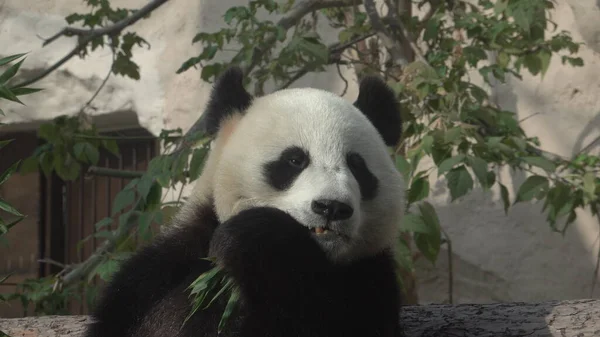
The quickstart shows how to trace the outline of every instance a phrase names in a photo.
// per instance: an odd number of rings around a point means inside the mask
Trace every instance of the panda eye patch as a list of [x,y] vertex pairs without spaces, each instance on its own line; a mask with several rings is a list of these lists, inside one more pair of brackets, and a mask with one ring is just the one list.
[[296,146],[292,146],[285,149],[280,155],[278,159],[267,163],[264,165],[263,170],[266,180],[271,186],[278,190],[284,190],[289,188],[298,175],[309,165],[310,161],[308,153],[301,148]]
[[308,165],[308,157],[306,153],[301,149],[296,147],[293,147],[288,149],[282,153],[282,159],[286,160],[292,166],[303,169]]
[[350,170],[357,181],[359,185],[360,190],[363,200],[368,200],[373,199],[376,195],[379,181],[378,180],[369,169],[364,159],[360,154],[353,152],[349,152],[346,157],[347,164]]

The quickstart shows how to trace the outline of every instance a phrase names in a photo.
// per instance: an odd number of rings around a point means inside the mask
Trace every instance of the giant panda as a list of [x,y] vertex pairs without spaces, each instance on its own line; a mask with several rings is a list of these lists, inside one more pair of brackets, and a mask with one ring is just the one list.
[[403,213],[405,186],[390,157],[388,147],[397,143],[401,134],[400,108],[392,90],[378,77],[367,77],[360,82],[358,96],[354,104],[332,93],[312,88],[285,89],[255,98],[244,89],[242,70],[233,67],[223,73],[214,84],[205,112],[207,133],[214,136],[210,154],[190,196],[167,230],[124,263],[101,294],[85,337],[200,337],[217,336],[217,328],[227,297],[196,313],[183,324],[192,307],[188,286],[213,265],[205,257],[209,256],[230,275],[240,288],[240,305],[234,319],[227,323],[220,337],[389,337],[402,336],[399,322],[400,294],[393,257],[398,225]]

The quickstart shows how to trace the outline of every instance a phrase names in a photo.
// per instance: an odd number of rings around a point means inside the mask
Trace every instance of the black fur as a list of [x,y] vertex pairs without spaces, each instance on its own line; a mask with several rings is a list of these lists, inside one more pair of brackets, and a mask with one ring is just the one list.
[[[158,304],[171,297],[176,299],[183,304],[184,300],[189,311],[189,301],[183,291],[195,279],[194,275],[199,275],[210,267],[210,263],[200,258],[207,256],[210,238],[218,223],[211,205],[198,209],[193,226],[187,226],[169,235],[160,237],[155,240],[148,246],[142,249],[122,265],[103,292],[93,312],[93,316],[97,323],[90,324],[86,337],[117,337],[132,336],[138,326],[145,316],[153,314]],[[180,322],[181,318],[170,315],[174,322]],[[163,336],[176,336],[168,334]]]
[[[221,336],[228,337],[394,337],[401,336],[399,325],[399,290],[396,282],[393,259],[388,251],[347,265],[335,265],[330,262],[307,228],[282,211],[271,208],[254,208],[240,213],[216,228],[210,243],[211,256],[215,256],[240,287],[242,305],[237,314],[238,319],[230,321]],[[225,296],[206,310],[199,310],[182,328],[182,324],[191,307],[186,289],[196,277],[209,268],[208,263],[199,259],[206,255],[206,238],[210,238],[214,222],[204,209],[200,217],[187,229],[156,241],[149,247],[136,254],[115,276],[106,291],[94,315],[97,322],[90,327],[86,337],[160,337],[204,337],[217,335],[217,325],[224,307]]]
[[293,182],[298,176],[309,164],[309,155],[301,148],[295,146],[287,148],[283,151],[278,159],[272,162],[270,162],[264,165],[264,174],[269,185],[278,190],[285,190],[290,187]]
[[350,152],[347,156],[347,162],[350,169],[355,178],[358,182],[361,194],[363,200],[371,200],[376,196],[379,182],[378,180],[371,172],[368,168],[362,156],[356,153]]
[[389,86],[379,77],[370,76],[365,78],[360,82],[359,89],[359,95],[354,105],[365,114],[381,135],[386,145],[393,146],[397,144],[400,138],[402,130],[402,124],[399,103],[396,98],[395,94]]
[[[392,255],[387,251],[346,265],[332,264],[307,229],[284,212],[269,208],[257,208],[242,212],[220,225],[211,204],[199,205],[196,216],[178,230],[162,236],[138,252],[122,266],[105,289],[92,315],[95,322],[88,327],[85,337],[216,337],[218,323],[227,299],[223,297],[206,310],[200,310],[183,325],[191,309],[188,286],[201,274],[210,268],[209,262],[202,260],[211,250],[240,286],[242,305],[235,321],[230,321],[222,337],[396,337],[401,335],[398,324],[399,294]],[[389,146],[400,137],[400,119],[391,90],[380,80],[368,79],[361,83],[361,92],[355,105],[364,112],[379,131]],[[238,68],[231,68],[222,75],[215,85],[205,114],[207,131],[212,135],[218,131],[222,120],[233,113],[243,113],[252,102],[252,96],[245,91],[242,84],[242,71]],[[309,163],[308,153],[292,150],[272,167],[265,166],[266,175],[273,185],[285,189]],[[372,198],[376,192],[377,180],[370,172],[362,159],[349,156],[349,164],[360,185],[363,198]],[[298,174],[280,175],[278,165],[285,164]]]
[[216,81],[212,90],[210,98],[204,113],[206,133],[213,136],[219,130],[222,120],[231,115],[237,113],[243,113],[250,105],[253,98],[245,89],[243,85],[243,71],[238,67],[231,67],[222,73]]

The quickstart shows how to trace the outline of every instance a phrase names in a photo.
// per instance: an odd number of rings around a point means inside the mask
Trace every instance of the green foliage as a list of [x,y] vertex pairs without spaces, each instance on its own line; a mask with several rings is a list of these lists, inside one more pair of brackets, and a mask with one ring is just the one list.
[[[212,268],[198,277],[188,288],[190,290],[190,297],[192,297],[192,309],[190,313],[184,321],[184,325],[190,317],[196,313],[198,309],[203,310],[207,308],[224,294],[228,294],[229,298],[226,305],[218,326],[218,333],[221,333],[225,325],[238,306],[239,293],[239,289],[235,284],[232,278],[221,268],[215,263]],[[213,261],[212,259],[207,258],[206,260]],[[210,301],[207,300],[210,296]]]
[[[515,113],[492,105],[486,89],[472,82],[469,73],[478,72],[489,85],[493,78],[503,83],[509,75],[520,79],[523,72],[544,77],[554,57],[566,65],[583,66],[582,59],[575,56],[580,46],[565,30],[546,36],[552,28],[547,13],[555,7],[549,0],[480,0],[473,4],[466,2],[430,2],[436,7],[427,21],[421,22],[417,16],[402,19],[407,29],[426,46],[421,58],[404,67],[400,78],[395,76],[394,65],[387,64],[385,70],[374,58],[362,57],[355,64],[363,66],[368,61],[365,72],[384,73],[408,112],[404,113],[403,138],[395,149],[394,160],[407,185],[407,212],[400,226],[404,233],[410,234],[421,254],[434,264],[443,243],[441,224],[432,205],[424,201],[430,194],[430,178],[444,179],[452,202],[459,200],[478,186],[485,190],[497,190],[507,212],[512,204],[539,199],[545,201],[544,210],[551,228],[555,229],[560,219],[568,224],[575,220],[575,209],[589,205],[597,215],[600,186],[597,157],[590,156],[575,162],[586,163],[573,167],[573,162],[547,155],[538,149],[539,140],[527,136],[520,126]],[[200,33],[193,42],[203,41],[204,49],[200,56],[190,59],[180,68],[179,73],[197,64],[202,65],[202,76],[206,81],[215,78],[228,64],[214,61],[227,43],[234,41],[241,46],[231,63],[249,66],[248,76],[256,82],[255,91],[261,93],[265,78],[273,79],[276,85],[290,80],[302,69],[318,71],[331,62],[331,50],[320,42],[318,33],[309,22],[303,21],[291,36],[273,26],[272,22],[256,20],[256,8],[265,5],[265,1],[254,1],[247,7],[233,7],[224,16],[229,27],[211,34]],[[334,7],[322,11],[332,27],[340,28],[339,43],[345,43],[372,31],[365,13],[353,8]],[[517,188],[515,201],[511,204],[508,188],[497,179],[498,168],[506,167],[534,174]],[[412,269],[411,249],[403,237],[399,243],[398,260],[401,268]],[[263,45],[272,36],[277,36],[276,43]],[[253,59],[260,45],[259,60]],[[313,58],[296,57],[309,53]],[[276,5],[266,11],[278,10]]]
[[[107,47],[113,51],[114,55],[113,64],[111,69],[113,74],[120,75],[136,80],[140,80],[139,66],[132,59],[132,51],[135,46],[143,47],[145,45],[150,48],[149,43],[134,32],[128,32],[122,35],[121,33],[100,36],[95,38],[91,41],[89,46],[80,50],[79,56],[83,58],[96,49]],[[135,10],[120,8],[112,8],[108,0],[84,0],[91,9],[88,14],[74,13],[65,18],[69,25],[77,23],[90,29],[99,29],[118,22],[126,18],[135,12]]]
[[[225,69],[231,65],[254,65],[258,69],[245,79],[247,85],[252,78],[256,81],[257,92],[262,92],[262,88],[268,79],[272,79],[277,83],[283,83],[291,81],[301,70],[308,71],[324,71],[324,65],[329,63],[329,51],[327,46],[322,43],[321,39],[314,26],[307,22],[301,22],[295,26],[292,33],[288,34],[288,28],[277,24],[269,20],[259,20],[256,16],[261,13],[276,14],[287,13],[294,1],[276,2],[272,0],[249,1],[248,6],[236,6],[227,10],[223,17],[228,27],[213,33],[201,32],[194,37],[192,43],[202,43],[203,49],[199,55],[189,59],[178,69],[177,73],[183,72],[192,67],[198,66],[202,67],[201,76],[205,81],[212,81]],[[228,62],[217,62],[213,61],[218,52],[224,51],[230,43],[236,43],[237,52]],[[275,45],[281,49],[276,56],[272,50]],[[287,42],[283,45],[277,44]]]
[[[0,100],[7,100],[21,104],[24,104],[19,100],[18,96],[26,95],[40,91],[42,89],[38,89],[18,86],[11,86],[10,81],[18,72],[18,71],[25,60],[23,57],[27,54],[23,53],[8,56],[0,59],[0,67],[7,67],[0,75]],[[0,107],[0,117],[5,115],[4,111]],[[9,64],[21,58],[21,60],[11,65]]]
[[59,116],[52,121],[41,125],[38,130],[38,137],[46,142],[43,146],[38,147],[34,153],[24,161],[20,171],[24,173],[35,171],[40,167],[43,173],[48,176],[54,171],[62,180],[69,181],[77,179],[82,171],[88,167],[97,165],[100,155],[100,149],[104,149],[115,155],[118,155],[118,147],[115,140],[101,137],[94,126],[85,127],[79,117]]
[[[410,241],[428,261],[435,264],[444,243],[442,225],[433,205],[426,201],[432,188],[430,181],[440,179],[445,182],[451,202],[458,201],[475,188],[497,191],[507,214],[513,204],[541,200],[551,229],[563,232],[576,218],[576,209],[588,207],[598,215],[600,195],[600,157],[582,153],[572,160],[550,156],[539,150],[539,140],[526,136],[514,114],[492,104],[486,90],[471,80],[470,74],[479,73],[488,84],[494,79],[503,82],[509,75],[520,79],[524,71],[543,78],[553,61],[572,66],[583,66],[583,60],[576,56],[580,46],[564,31],[547,36],[552,27],[548,15],[554,4],[547,0],[480,0],[475,3],[448,1],[435,2],[419,1],[418,5],[433,4],[434,10],[425,22],[416,17],[397,17],[384,22],[392,32],[400,21],[425,50],[413,50],[419,57],[398,71],[398,65],[381,62],[371,51],[385,48],[376,40],[369,40],[372,50],[359,50],[357,59],[342,60],[339,53],[349,47],[359,49],[358,42],[372,36],[372,28],[366,14],[358,8],[333,7],[321,10],[330,26],[339,29],[338,42],[329,47],[324,44],[316,27],[316,15],[294,21],[287,16],[294,1],[255,0],[229,9],[222,15],[226,27],[211,33],[203,32],[196,35],[191,43],[201,43],[203,51],[182,64],[178,73],[200,65],[202,79],[212,82],[228,65],[242,65],[247,72],[246,85],[254,84],[254,92],[261,94],[266,80],[273,80],[278,88],[287,86],[306,73],[322,71],[329,63],[354,65],[363,69],[359,74],[382,73],[403,103],[403,137],[393,150],[393,159],[407,186],[406,214],[399,226],[403,234],[398,243],[397,258],[400,268],[411,271],[415,265]],[[24,305],[34,304],[38,313],[62,313],[66,298],[74,296],[76,289],[85,289],[91,302],[96,290],[90,283],[96,276],[108,281],[124,259],[137,249],[134,237],[145,243],[152,239],[152,224],[167,224],[180,205],[180,200],[168,203],[162,202],[163,190],[194,181],[201,174],[208,150],[208,138],[201,134],[185,136],[181,150],[155,157],[146,172],[127,172],[135,178],[115,197],[112,216],[95,223],[97,232],[80,243],[94,237],[105,239],[111,247],[100,253],[97,262],[85,266],[82,281],[61,286],[63,275],[28,282],[12,298],[20,298]],[[118,155],[116,139],[99,135],[94,126],[88,126],[77,118],[60,117],[40,127],[38,136],[47,142],[21,164],[20,172],[28,172],[40,167],[45,174],[55,172],[64,180],[75,179],[97,164],[102,149]],[[191,284],[192,308],[190,315],[218,301],[226,305],[219,331],[235,311],[240,291],[221,269],[216,266]],[[99,47],[108,46],[114,53],[113,73],[139,80],[139,68],[132,60],[133,47],[147,45],[145,40],[133,32],[99,37],[91,42],[91,49],[81,49],[81,57]],[[111,7],[108,0],[85,0],[92,10],[87,14],[73,14],[66,18],[69,24],[78,22],[89,28],[100,28],[119,21],[131,14],[130,10]],[[19,69],[21,60],[0,75],[0,97],[17,102],[16,97],[37,91],[29,88],[11,88],[7,83]],[[508,188],[496,176],[502,166],[530,174],[516,189],[512,204]],[[159,137],[166,153],[181,137],[180,130],[163,130]],[[278,22],[258,19],[261,14],[279,14],[285,17]],[[0,67],[15,61],[24,55],[14,55],[0,60]],[[16,164],[0,177],[0,185],[16,170]],[[232,58],[221,56],[234,44],[237,51]],[[0,201],[0,209],[10,209]],[[118,229],[110,229],[116,221]]]
[[[11,86],[9,83],[18,72],[25,59],[23,57],[27,54],[15,54],[0,59],[0,67],[5,67],[5,69],[0,75],[0,101],[5,100],[23,104],[17,97],[20,96],[30,94],[41,90],[25,87]],[[26,217],[6,201],[0,198],[0,209],[13,217],[10,220],[0,217],[0,242],[4,242],[4,236],[10,229],[21,221]],[[12,165],[5,171],[0,173],[0,187],[15,173],[20,163],[20,160]],[[0,150],[13,141],[11,140],[0,141]],[[6,115],[0,106],[0,116]],[[20,59],[21,60],[11,65],[11,63]]]

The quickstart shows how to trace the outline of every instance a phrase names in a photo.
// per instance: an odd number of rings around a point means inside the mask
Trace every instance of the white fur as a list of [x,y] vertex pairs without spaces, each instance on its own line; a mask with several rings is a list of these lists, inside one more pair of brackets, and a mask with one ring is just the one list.
[[[199,201],[209,195],[213,195],[219,221],[224,221],[244,209],[259,206],[272,206],[283,210],[308,227],[324,225],[324,219],[311,211],[311,202],[316,199],[335,199],[351,205],[355,211],[350,219],[332,224],[348,235],[350,240],[319,241],[334,260],[347,261],[364,255],[373,254],[393,245],[404,205],[404,186],[401,176],[394,167],[385,145],[378,132],[366,117],[348,101],[330,92],[309,88],[283,90],[263,97],[255,98],[251,106],[237,124],[225,143],[219,144],[218,155],[211,153],[210,164],[205,170],[201,179],[204,185],[196,188],[192,197]],[[264,176],[263,169],[264,163],[278,159],[282,151],[291,146],[299,146],[309,151],[310,164],[296,179],[291,187],[285,191],[277,191],[270,186]],[[369,169],[380,181],[375,199],[362,201],[359,186],[347,165],[346,154],[350,151],[356,152],[363,157]]]

